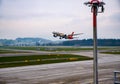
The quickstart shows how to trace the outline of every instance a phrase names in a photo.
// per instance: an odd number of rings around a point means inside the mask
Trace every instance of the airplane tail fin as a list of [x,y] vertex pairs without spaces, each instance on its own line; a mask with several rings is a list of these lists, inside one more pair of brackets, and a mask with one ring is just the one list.
[[74,33],[73,31],[71,35],[72,35],[73,37]]

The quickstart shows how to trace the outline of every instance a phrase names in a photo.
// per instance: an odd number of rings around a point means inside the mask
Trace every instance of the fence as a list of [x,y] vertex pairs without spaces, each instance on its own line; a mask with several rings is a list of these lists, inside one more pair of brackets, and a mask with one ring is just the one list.
[[114,71],[114,84],[120,84],[120,71]]

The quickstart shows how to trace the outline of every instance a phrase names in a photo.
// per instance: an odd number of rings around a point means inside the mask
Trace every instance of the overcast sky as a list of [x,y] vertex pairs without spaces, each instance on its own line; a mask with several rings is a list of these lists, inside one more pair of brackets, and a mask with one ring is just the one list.
[[[76,33],[84,33],[84,34],[80,36],[79,35],[80,39],[85,39],[92,38],[93,36],[92,18],[92,14],[90,11],[90,7],[85,6],[83,3],[89,0],[0,0],[0,39],[4,39],[5,38],[10,39],[14,39],[18,37],[37,37],[44,38],[52,40],[59,40],[56,38],[52,37],[52,32],[54,31],[66,33],[68,34],[74,31]],[[97,19],[98,19],[97,23],[98,21],[97,27],[98,25],[98,38],[113,38],[117,39],[118,37],[120,40],[120,0],[102,0],[106,3],[105,8],[105,12],[103,13],[98,14]]]

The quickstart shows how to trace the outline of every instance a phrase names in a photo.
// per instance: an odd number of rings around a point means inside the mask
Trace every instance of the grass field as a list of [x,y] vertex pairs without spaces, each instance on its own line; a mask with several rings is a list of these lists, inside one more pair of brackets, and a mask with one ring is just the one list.
[[29,52],[21,51],[16,51],[12,50],[0,49],[0,54],[4,54],[11,53],[27,53]]
[[120,47],[115,47],[117,48],[112,48],[104,51],[100,53],[109,54],[120,54]]
[[111,51],[105,51],[107,52],[102,52],[100,53],[109,54],[120,54],[120,51],[115,51],[109,52]]
[[[47,55],[38,55],[22,56],[18,56],[4,57],[0,57],[0,68],[11,67],[21,66],[34,65],[44,64],[55,63],[67,62],[76,61],[91,60],[94,58],[91,58],[83,56],[76,55],[66,54],[49,54]],[[13,51],[16,50],[30,50],[45,51],[53,51],[51,52],[58,51],[79,51],[84,50],[82,51],[89,50],[93,50],[93,48],[91,47],[66,47],[62,46],[64,47],[56,46],[49,46],[43,47],[45,46],[41,46],[37,47],[39,46],[25,47],[16,47],[14,46],[10,47],[6,46],[8,47],[3,46],[5,47],[0,47],[0,54],[4,54],[8,53],[6,54],[13,53],[26,53],[28,52],[20,51]],[[105,51],[100,53],[111,54],[120,54],[120,48],[118,47],[99,47],[98,50],[102,50]]]
[[50,55],[38,55],[24,56],[20,56],[6,57],[0,57],[0,68],[11,67],[21,66],[32,65],[44,64],[57,63],[64,62],[79,61],[87,60],[91,60],[94,58],[91,58],[83,56],[68,54],[56,54],[52,55],[48,54]]
[[[80,51],[80,50],[93,50],[93,48],[92,47],[66,47],[64,46],[64,47],[60,47],[60,46],[26,46],[24,47],[24,46],[18,47],[18,46],[4,46],[4,47],[2,47],[3,49],[18,49],[18,50],[37,50],[37,51]],[[98,48],[100,50],[110,49],[105,47],[100,47],[100,48]],[[0,47],[1,48],[1,47]]]

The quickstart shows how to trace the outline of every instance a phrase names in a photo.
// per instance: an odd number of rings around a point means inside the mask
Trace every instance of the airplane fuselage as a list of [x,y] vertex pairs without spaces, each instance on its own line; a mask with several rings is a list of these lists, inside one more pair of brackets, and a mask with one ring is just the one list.
[[[67,35],[67,34],[56,32],[51,32],[53,33],[53,37],[59,37],[59,39],[64,39],[62,38],[69,39],[77,38],[72,36],[78,35],[80,34],[74,34],[74,32],[72,32],[72,33]],[[81,34],[82,34],[82,33],[81,32]]]

